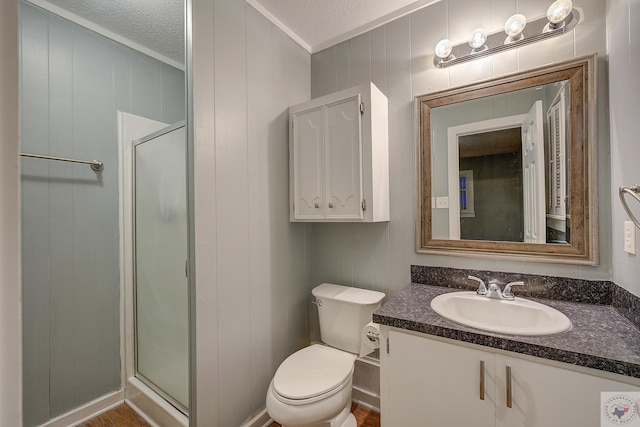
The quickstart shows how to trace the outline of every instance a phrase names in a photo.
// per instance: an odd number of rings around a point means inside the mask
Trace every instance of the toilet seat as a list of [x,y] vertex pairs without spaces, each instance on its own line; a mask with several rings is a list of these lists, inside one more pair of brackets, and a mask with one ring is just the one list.
[[273,379],[273,388],[275,397],[282,402],[291,405],[301,405],[311,403],[328,397],[342,389],[351,379],[353,374],[355,355],[323,345],[316,344],[298,351],[287,358],[279,367]]

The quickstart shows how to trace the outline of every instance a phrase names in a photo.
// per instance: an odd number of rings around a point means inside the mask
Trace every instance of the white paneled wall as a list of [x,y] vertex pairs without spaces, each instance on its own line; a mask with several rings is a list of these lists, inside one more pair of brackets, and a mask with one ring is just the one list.
[[380,290],[392,296],[410,282],[410,264],[542,274],[591,279],[611,279],[609,142],[606,112],[608,103],[606,62],[600,59],[599,100],[599,163],[600,265],[595,267],[493,260],[420,254],[415,254],[414,215],[414,132],[412,100],[414,96],[596,52],[602,59],[606,54],[605,2],[598,0],[578,0],[573,3],[582,15],[582,21],[573,32],[557,38],[442,70],[435,68],[432,62],[434,46],[438,40],[447,37],[455,43],[466,39],[471,30],[482,25],[490,31],[501,29],[506,19],[514,13],[524,13],[529,19],[544,15],[551,1],[529,0],[443,0],[357,37],[312,55],[312,98],[366,81],[372,80],[389,98],[389,124],[391,221],[387,224],[315,224],[313,283],[328,281]]
[[310,302],[310,290],[312,225],[288,223],[288,106],[310,99],[310,55],[249,6],[240,0],[194,0],[193,73],[195,144],[194,148],[196,279],[196,409],[192,420],[199,426],[214,427],[239,426],[264,410],[267,387],[281,361],[296,350],[308,344],[307,313]]
[[[607,5],[607,18],[610,89],[611,177],[613,216],[612,232],[613,240],[613,280],[617,283],[636,295],[640,295],[640,263],[637,255],[631,255],[624,252],[623,233],[623,222],[629,219],[618,199],[617,187],[640,184],[640,145],[637,138],[640,133],[640,105],[637,100],[640,95],[640,81],[637,74],[640,69],[640,2],[636,0],[608,0]],[[627,196],[636,216],[640,217],[640,207],[631,197]]]

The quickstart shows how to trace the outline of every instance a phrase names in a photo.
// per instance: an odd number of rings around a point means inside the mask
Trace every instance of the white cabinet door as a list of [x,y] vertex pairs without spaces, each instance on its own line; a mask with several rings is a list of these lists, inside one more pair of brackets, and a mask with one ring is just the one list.
[[[600,427],[601,413],[600,392],[640,391],[638,387],[607,379],[539,363],[500,355],[495,355],[497,394],[499,398],[496,409],[496,427],[548,427],[552,426],[575,427]],[[511,367],[511,408],[507,407],[507,367]]]
[[[390,355],[385,355],[385,368],[386,387],[381,398],[382,427],[435,427],[454,426],[495,427],[495,394],[494,355],[491,353],[459,346],[391,330],[389,334]],[[480,387],[484,380],[484,390]]]
[[325,214],[324,188],[324,138],[325,128],[323,107],[304,111],[293,114],[293,128],[295,133],[294,140],[296,145],[293,151],[295,155],[293,173],[295,177],[293,186],[295,214],[297,218],[305,219],[324,218]]
[[388,128],[388,106],[386,97],[371,82],[347,89],[290,107],[289,111],[291,124],[290,143],[290,220],[308,222],[377,222],[389,220]]
[[361,219],[363,215],[361,204],[363,199],[362,192],[362,162],[360,96],[357,95],[326,106],[326,124],[325,147],[327,201],[326,214],[327,218],[344,219]]

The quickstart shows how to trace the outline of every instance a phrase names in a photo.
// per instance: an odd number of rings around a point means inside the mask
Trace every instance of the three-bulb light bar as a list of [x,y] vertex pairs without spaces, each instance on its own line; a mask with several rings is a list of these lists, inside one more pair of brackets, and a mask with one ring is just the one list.
[[468,42],[453,45],[448,39],[440,40],[435,47],[434,65],[439,68],[443,68],[484,57],[528,44],[558,36],[566,33],[574,28],[578,24],[580,17],[578,11],[573,9],[573,4],[571,0],[557,0],[548,8],[546,17],[538,18],[528,22],[523,14],[516,14],[512,16],[505,22],[504,31],[499,31],[489,34],[484,29],[480,28],[473,30]]

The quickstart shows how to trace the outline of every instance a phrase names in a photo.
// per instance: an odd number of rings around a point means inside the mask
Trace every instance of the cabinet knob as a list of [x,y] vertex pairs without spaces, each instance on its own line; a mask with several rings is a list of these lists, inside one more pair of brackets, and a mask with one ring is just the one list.
[[319,203],[315,203],[315,207],[316,209],[320,207],[320,204]]
[[329,203],[328,206],[329,208],[333,208],[334,207],[333,203]]

